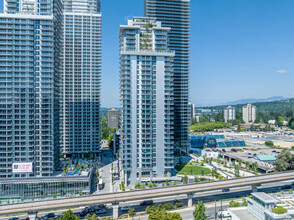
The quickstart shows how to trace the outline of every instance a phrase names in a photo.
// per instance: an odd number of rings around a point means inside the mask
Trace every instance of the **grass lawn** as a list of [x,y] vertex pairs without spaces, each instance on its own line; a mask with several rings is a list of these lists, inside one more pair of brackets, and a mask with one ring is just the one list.
[[207,168],[199,166],[192,165],[186,164],[177,164],[175,167],[175,169],[179,171],[178,174],[196,175],[202,175],[202,170],[204,173],[204,175],[208,175],[211,174],[211,170]]

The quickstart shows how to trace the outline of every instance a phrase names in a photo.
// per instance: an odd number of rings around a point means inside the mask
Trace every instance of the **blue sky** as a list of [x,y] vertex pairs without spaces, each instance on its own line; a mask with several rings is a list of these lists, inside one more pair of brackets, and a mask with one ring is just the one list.
[[[213,105],[244,98],[261,98],[273,96],[279,96],[294,97],[294,12],[294,0],[191,0],[191,57],[190,92],[191,102],[197,105]],[[119,25],[126,24],[127,19],[133,16],[143,16],[143,0],[101,0],[103,26],[102,41],[102,106],[115,107],[120,105],[119,98],[119,56],[118,37]]]

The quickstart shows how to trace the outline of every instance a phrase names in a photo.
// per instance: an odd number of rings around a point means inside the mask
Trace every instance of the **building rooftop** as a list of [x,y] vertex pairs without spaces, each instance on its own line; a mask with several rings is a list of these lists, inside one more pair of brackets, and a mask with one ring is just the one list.
[[269,203],[276,203],[280,201],[267,194],[263,192],[257,192],[255,193],[251,193],[251,195],[254,195],[252,196],[262,201],[263,202],[268,204]]
[[276,156],[274,155],[258,155],[256,156],[258,160],[263,161],[275,161],[276,160]]
[[254,215],[249,214],[247,207],[236,207],[234,208],[229,208],[228,211],[231,216],[235,218],[232,219],[247,220],[259,220],[253,216]]

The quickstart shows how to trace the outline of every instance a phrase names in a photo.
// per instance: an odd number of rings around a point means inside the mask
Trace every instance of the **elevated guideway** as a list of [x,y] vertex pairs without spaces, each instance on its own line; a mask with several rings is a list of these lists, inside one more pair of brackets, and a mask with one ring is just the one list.
[[181,195],[185,194],[188,198],[188,206],[192,206],[192,199],[195,193],[215,190],[227,188],[233,188],[245,186],[252,186],[252,190],[256,190],[256,185],[289,180],[294,180],[294,171],[285,172],[248,177],[218,181],[191,184],[152,189],[138,190],[123,192],[85,196],[70,198],[55,199],[21,203],[0,205],[0,215],[5,215],[23,213],[31,211],[44,211],[65,208],[69,208],[99,204],[113,203],[114,218],[117,218],[118,214],[118,205],[120,202],[144,200],[149,200],[155,198]]

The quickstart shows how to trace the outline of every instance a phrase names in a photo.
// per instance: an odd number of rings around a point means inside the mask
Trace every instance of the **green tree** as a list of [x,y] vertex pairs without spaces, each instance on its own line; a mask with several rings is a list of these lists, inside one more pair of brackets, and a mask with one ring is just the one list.
[[268,146],[273,147],[274,145],[275,144],[271,141],[265,141],[265,145]]
[[255,163],[252,163],[251,167],[252,165],[252,170],[255,171],[257,171],[258,167],[258,165],[255,161]]
[[167,215],[166,220],[182,220],[182,218],[180,214],[178,213],[167,213]]
[[91,218],[91,220],[98,220],[98,218],[96,214],[93,214]]
[[205,213],[205,206],[203,202],[204,201],[199,201],[197,205],[195,205],[195,209],[193,213],[194,219],[195,220],[207,220]]
[[188,177],[189,176],[185,175],[184,176],[182,179],[183,183],[188,183]]
[[274,163],[276,166],[277,171],[286,171],[284,170],[292,169],[291,165],[293,162],[293,156],[289,150],[283,149],[279,155],[278,155],[277,159]]
[[134,208],[130,208],[128,211],[128,215],[131,217],[134,217],[135,215],[135,209]]
[[60,220],[80,220],[78,219],[80,218],[75,215],[74,214],[71,210],[69,210],[65,212],[60,218]]
[[229,204],[229,207],[239,207],[240,205],[240,203],[233,200],[231,200]]
[[249,169],[250,165],[250,162],[248,161],[246,161],[245,165],[246,163],[246,169]]
[[86,220],[91,220],[92,219],[91,214],[87,214],[85,217]]

